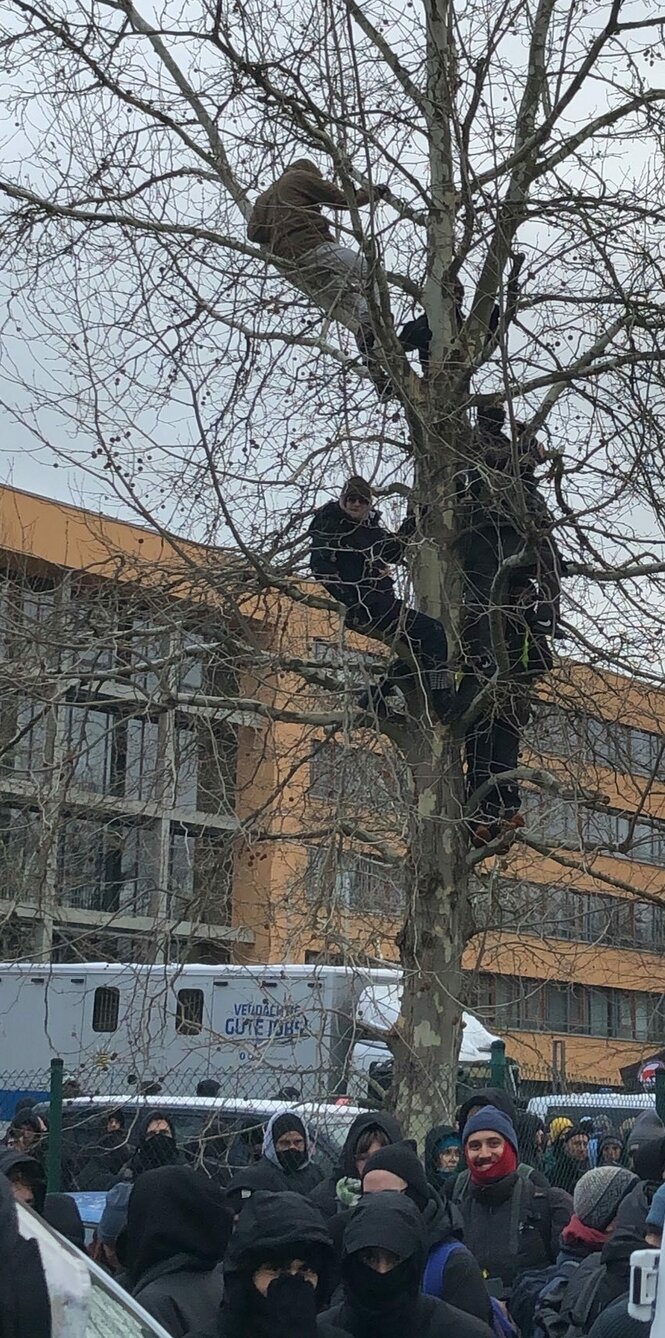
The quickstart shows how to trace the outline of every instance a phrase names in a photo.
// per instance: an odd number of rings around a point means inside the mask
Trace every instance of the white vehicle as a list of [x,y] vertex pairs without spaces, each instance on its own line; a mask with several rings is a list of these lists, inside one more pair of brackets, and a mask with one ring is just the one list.
[[[178,1146],[188,1151],[194,1160],[197,1141],[213,1136],[224,1145],[224,1166],[232,1173],[247,1165],[252,1159],[250,1135],[262,1131],[271,1117],[286,1107],[303,1118],[315,1143],[316,1158],[326,1174],[330,1174],[336,1165],[350,1126],[363,1109],[352,1105],[317,1102],[289,1103],[256,1099],[152,1096],[138,1097],[131,1093],[67,1099],[63,1104],[63,1158],[71,1167],[75,1181],[98,1141],[104,1119],[112,1113],[121,1113],[129,1154],[135,1149],[145,1117],[153,1110],[166,1113],[173,1123]],[[85,1225],[95,1225],[104,1206],[100,1196],[93,1204],[94,1193],[80,1197],[75,1194]],[[38,1114],[48,1114],[47,1102],[34,1108]],[[94,1208],[97,1216],[85,1218],[85,1209]],[[94,1192],[101,1187],[95,1183],[89,1186]]]
[[50,1299],[52,1328],[52,1338],[169,1338],[168,1332],[107,1274],[24,1205],[17,1204],[19,1232],[25,1239],[35,1239],[40,1252]]
[[567,1094],[550,1093],[531,1098],[527,1107],[529,1112],[539,1117],[546,1125],[554,1116],[566,1116],[576,1123],[583,1117],[603,1115],[608,1118],[612,1127],[617,1130],[623,1121],[637,1116],[647,1110],[655,1109],[655,1093],[629,1093],[613,1091],[604,1091]]
[[[366,1100],[370,1063],[390,1056],[380,1037],[394,1026],[399,1010],[401,972],[396,970],[298,965],[186,965],[92,964],[60,965],[0,964],[1,1074],[8,1075],[29,1071],[46,1076],[51,1058],[62,1057],[66,1073],[75,1074],[83,1091],[105,1093],[143,1090],[156,1082],[164,1092],[194,1093],[199,1080],[209,1075],[222,1081],[225,1096],[277,1098],[282,1088],[294,1087],[300,1099],[322,1099],[341,1092]],[[460,1064],[488,1062],[493,1036],[466,1013]],[[17,1096],[35,1091],[34,1087],[7,1086],[0,1089],[0,1118],[10,1118]],[[46,1096],[45,1087],[35,1093]]]

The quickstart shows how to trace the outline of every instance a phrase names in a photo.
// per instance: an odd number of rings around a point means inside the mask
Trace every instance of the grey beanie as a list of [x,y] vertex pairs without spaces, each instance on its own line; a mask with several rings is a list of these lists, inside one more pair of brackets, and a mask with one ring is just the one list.
[[129,1200],[133,1186],[131,1183],[124,1182],[115,1185],[107,1193],[105,1206],[96,1232],[98,1240],[104,1244],[111,1246],[115,1246],[118,1237],[127,1225],[128,1207]]
[[604,1231],[615,1218],[621,1202],[638,1182],[638,1176],[624,1168],[615,1166],[605,1166],[589,1170],[582,1176],[575,1187],[573,1201],[574,1215],[585,1225],[600,1232]]

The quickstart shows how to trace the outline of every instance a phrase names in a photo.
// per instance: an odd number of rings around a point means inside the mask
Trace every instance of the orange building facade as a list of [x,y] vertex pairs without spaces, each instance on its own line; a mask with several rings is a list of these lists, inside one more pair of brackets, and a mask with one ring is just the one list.
[[[331,726],[339,717],[339,685],[352,700],[377,658],[376,645],[342,635],[339,623],[322,611],[271,597],[234,606],[262,668],[239,668],[229,603],[215,574],[227,556],[11,489],[0,490],[0,549],[3,555],[0,750],[0,823],[2,956],[47,959],[393,962],[408,890],[404,861],[409,778],[388,743]],[[554,777],[551,792],[524,792],[529,840],[478,870],[474,894],[478,931],[467,948],[468,1004],[506,1038],[508,1050],[527,1073],[543,1083],[620,1084],[620,1070],[665,1047],[665,695],[640,684],[562,663],[544,689],[523,757]],[[295,657],[312,669],[311,689],[287,667]]]

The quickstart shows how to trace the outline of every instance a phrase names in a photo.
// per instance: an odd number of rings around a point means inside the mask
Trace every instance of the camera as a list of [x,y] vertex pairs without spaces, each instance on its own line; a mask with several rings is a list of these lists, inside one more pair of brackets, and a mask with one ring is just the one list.
[[660,1251],[652,1249],[635,1250],[631,1255],[631,1273],[628,1312],[631,1317],[640,1321],[650,1323],[653,1317],[656,1298],[660,1257]]

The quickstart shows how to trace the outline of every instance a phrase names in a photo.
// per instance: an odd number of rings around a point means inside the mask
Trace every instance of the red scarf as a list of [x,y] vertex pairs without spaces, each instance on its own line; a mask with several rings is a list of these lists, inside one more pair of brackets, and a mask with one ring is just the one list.
[[475,1184],[482,1185],[493,1183],[516,1171],[518,1164],[517,1153],[510,1143],[506,1141],[501,1156],[497,1162],[492,1165],[480,1168],[470,1163],[468,1157],[467,1158],[471,1181]]
[[597,1230],[584,1224],[577,1216],[573,1215],[562,1233],[562,1242],[567,1245],[572,1245],[576,1242],[597,1247],[601,1247],[608,1241],[607,1232]]

